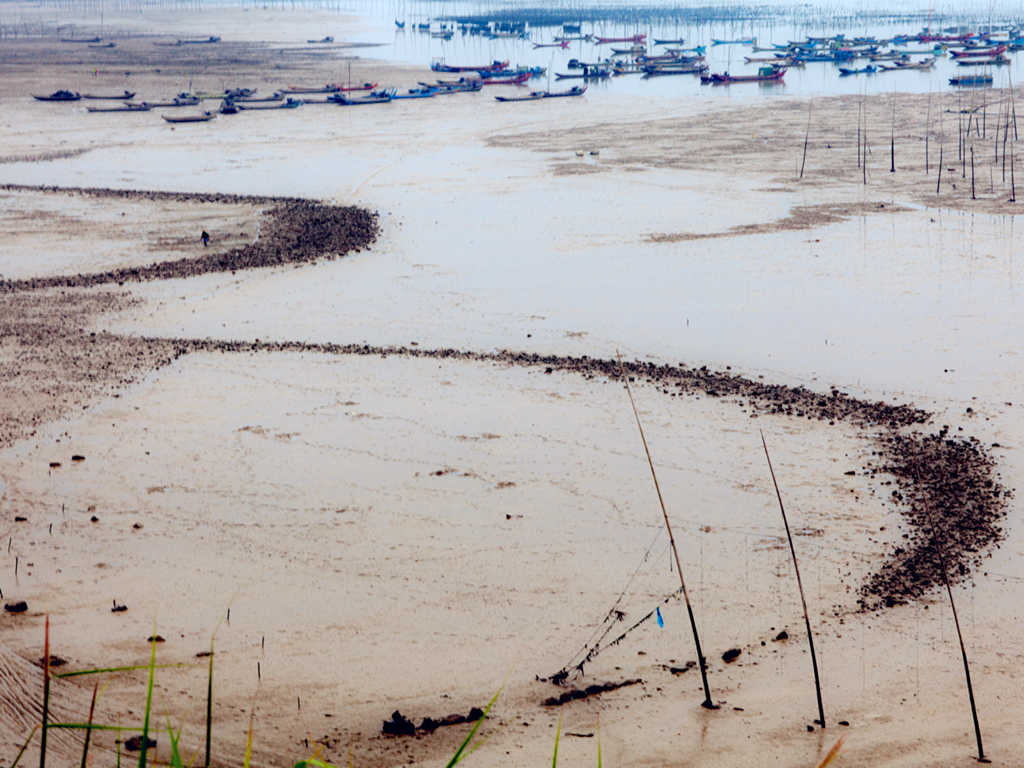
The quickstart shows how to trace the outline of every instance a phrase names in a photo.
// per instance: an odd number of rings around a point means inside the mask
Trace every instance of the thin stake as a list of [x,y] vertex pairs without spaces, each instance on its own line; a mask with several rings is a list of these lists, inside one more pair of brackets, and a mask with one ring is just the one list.
[[894,137],[895,121],[895,94],[892,103],[891,133],[891,140],[890,144],[891,154],[891,165],[890,172],[895,173]]
[[811,123],[811,103],[809,100],[808,111],[808,119],[803,147],[803,154],[800,168],[799,177],[801,180],[803,176],[806,158],[810,127]]
[[98,680],[94,685],[91,701],[88,722],[88,726],[85,733],[83,751],[81,764],[81,768],[87,768],[87,761],[95,707],[98,689]]
[[670,523],[653,462],[642,426],[637,407],[629,385],[628,377],[625,373],[620,356],[619,361],[620,372],[622,376],[632,408],[652,475],[655,488],[659,501],[674,557],[694,639],[702,681],[705,693],[705,700],[700,705],[707,709],[718,709],[717,705],[712,702],[706,671],[706,660],[702,652],[695,618],[683,575],[681,564]]
[[863,106],[862,102],[858,104],[857,140],[857,167],[861,168],[861,142],[862,144],[861,134],[862,114]]
[[976,200],[975,189],[975,171],[974,158],[973,145],[970,149],[971,157],[971,167],[972,171],[971,182],[972,195],[971,196],[972,200]]
[[960,645],[963,661],[967,686],[976,736],[978,751],[978,761],[985,763],[991,762],[984,755],[980,727],[969,669],[965,646],[950,586],[948,580],[943,574],[945,581]]
[[49,708],[50,680],[50,642],[49,617],[47,613],[45,620],[44,657],[44,687],[42,709],[41,732],[40,759],[40,768],[45,768],[45,763],[47,747],[48,720]]
[[761,431],[762,442],[773,483],[777,496],[789,544],[804,615],[810,653],[813,669],[820,726],[824,729],[826,725],[821,692],[820,679],[813,639],[805,595],[799,570],[795,548],[780,492],[771,462],[763,432]]

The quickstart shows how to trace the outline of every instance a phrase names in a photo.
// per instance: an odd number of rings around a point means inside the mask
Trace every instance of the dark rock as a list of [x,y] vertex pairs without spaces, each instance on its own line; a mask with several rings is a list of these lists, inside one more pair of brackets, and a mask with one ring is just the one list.
[[416,730],[413,723],[396,710],[394,711],[390,720],[383,721],[382,729],[382,733],[386,735],[405,736],[414,735]]
[[[124,748],[129,751],[141,751],[143,744],[143,738],[141,734],[128,738],[123,743]],[[146,740],[146,745],[147,749],[156,747],[158,742],[154,739],[148,738]]]
[[782,641],[790,639],[788,633],[786,630],[782,630],[775,636],[774,641]]
[[80,462],[85,460],[85,456],[80,454],[75,454],[70,458],[75,462]]
[[736,660],[742,652],[740,648],[734,648],[726,651],[722,656],[723,662],[730,663]]
[[467,722],[474,722],[484,717],[484,713],[482,709],[478,707],[472,707],[469,712],[467,716]]
[[16,515],[14,519],[15,522],[27,522],[28,518],[24,516]]
[[18,601],[11,603],[5,603],[4,608],[5,611],[11,613],[22,613],[28,610],[27,602],[23,601]]
[[153,635],[147,638],[147,642],[153,643],[151,642],[161,643],[165,642],[165,638],[160,635]]

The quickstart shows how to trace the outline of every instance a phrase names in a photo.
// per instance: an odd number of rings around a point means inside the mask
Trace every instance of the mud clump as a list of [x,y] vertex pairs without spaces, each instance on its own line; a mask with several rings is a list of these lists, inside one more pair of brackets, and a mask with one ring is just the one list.
[[400,736],[412,736],[418,733],[431,733],[441,727],[461,724],[469,722],[476,722],[484,717],[484,712],[481,708],[473,706],[467,715],[451,714],[441,718],[425,717],[418,727],[398,710],[393,712],[390,720],[383,721],[382,730],[383,735]]
[[575,688],[564,692],[557,697],[549,697],[542,702],[542,706],[549,707],[561,706],[570,702],[587,698],[628,686],[643,684],[643,679],[629,679],[619,682],[611,682],[600,684],[593,684],[583,689]]

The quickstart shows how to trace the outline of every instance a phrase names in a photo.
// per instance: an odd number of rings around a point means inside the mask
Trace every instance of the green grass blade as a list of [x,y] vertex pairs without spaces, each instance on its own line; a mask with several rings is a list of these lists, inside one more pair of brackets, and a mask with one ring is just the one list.
[[[50,676],[57,678],[67,678],[86,675],[127,671],[146,670],[150,669],[151,664],[145,664],[141,665],[135,665],[101,668],[97,668],[60,673],[54,673]],[[159,669],[192,666],[188,663],[179,662],[166,664],[156,665],[152,668]]]
[[555,741],[553,755],[552,768],[557,768],[557,759],[560,735],[562,724],[562,715],[560,713],[556,731]]
[[154,622],[154,627],[151,644],[151,655],[149,667],[149,674],[147,686],[147,693],[142,732],[142,738],[138,766],[141,768],[145,768],[147,760],[148,750],[148,741],[149,727],[152,705],[152,697],[155,673],[156,637],[156,625]]
[[88,727],[85,733],[82,757],[81,768],[87,768],[88,749],[89,750],[95,706],[98,690],[98,683],[96,681],[92,695],[88,719]]
[[176,735],[168,718],[167,728],[171,750],[171,754],[169,762],[169,768],[184,768],[183,762],[179,750],[180,728]]
[[247,737],[246,747],[244,757],[243,768],[250,768],[251,757],[252,751],[253,731],[255,708],[255,702],[254,700],[250,713],[249,723]]
[[601,740],[600,729],[600,722],[598,718],[597,733],[597,768],[602,768]]
[[45,620],[44,651],[44,685],[42,709],[41,734],[40,761],[40,768],[45,768],[45,762],[47,747],[47,735],[49,698],[50,686],[50,641],[49,618],[47,613]]
[[32,729],[28,737],[25,741],[11,765],[10,768],[16,768],[16,767],[39,727],[38,725],[32,727]]
[[93,723],[51,723],[48,727],[51,729],[82,730],[124,732],[141,731],[140,726],[118,726]]
[[452,768],[463,758],[463,754],[484,721],[487,717],[489,712],[496,701],[501,692],[500,687],[485,708],[482,716],[475,724],[463,742],[447,764],[445,768]]

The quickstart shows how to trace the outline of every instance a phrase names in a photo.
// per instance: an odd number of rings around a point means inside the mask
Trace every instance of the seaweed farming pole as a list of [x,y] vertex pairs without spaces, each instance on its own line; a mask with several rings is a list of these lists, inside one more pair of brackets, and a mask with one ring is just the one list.
[[628,379],[619,356],[619,366],[634,415],[651,472],[655,488],[661,508],[671,547],[674,557],[694,639],[705,697],[701,705],[707,709],[717,709],[718,707],[712,700],[708,683],[706,669],[707,664],[701,648],[698,631],[692,606],[685,583],[681,563],[653,462],[642,426],[637,407],[630,388]]
[[762,442],[773,483],[777,496],[787,536],[792,558],[806,626],[810,654],[812,662],[820,724],[822,728],[826,728],[826,722],[823,707],[819,672],[805,595],[800,574],[793,540],[778,485],[771,462],[764,435],[762,430],[761,433]]
[[966,681],[978,749],[978,761],[984,763],[990,762],[984,755],[980,727],[969,669],[965,646],[948,578],[945,578],[945,583],[949,597],[962,655]]
[[811,101],[809,101],[808,108],[808,119],[803,146],[803,152],[799,175],[801,180],[804,174],[809,134],[811,123]]

